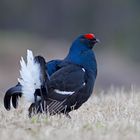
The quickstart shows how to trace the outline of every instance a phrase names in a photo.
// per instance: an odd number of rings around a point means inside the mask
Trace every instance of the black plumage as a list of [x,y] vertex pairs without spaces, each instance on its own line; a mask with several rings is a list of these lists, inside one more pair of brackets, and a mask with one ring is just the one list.
[[[87,35],[82,35],[76,39],[72,45],[68,54],[64,60],[53,60],[49,62],[46,63],[44,58],[40,56],[35,57],[35,61],[40,65],[40,70],[41,68],[40,75],[41,84],[40,88],[36,89],[34,95],[34,100],[29,108],[29,116],[32,116],[33,114],[45,112],[46,113],[52,115],[63,113],[67,115],[68,117],[68,113],[73,110],[79,108],[82,104],[88,100],[92,93],[97,73],[97,65],[94,53],[92,49],[93,46],[98,42],[94,35],[92,34],[85,34]],[[5,95],[4,100],[4,105],[7,110],[10,110],[10,101],[12,98],[12,103],[14,108],[18,107],[17,106],[18,98],[22,96],[23,92],[22,91],[22,87],[19,83],[18,85],[8,90]],[[39,99],[37,98],[40,97]]]

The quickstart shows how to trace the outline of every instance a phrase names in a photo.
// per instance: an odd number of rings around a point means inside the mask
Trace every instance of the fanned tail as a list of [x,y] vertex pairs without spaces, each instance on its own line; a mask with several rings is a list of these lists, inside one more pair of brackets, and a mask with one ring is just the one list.
[[20,74],[20,78],[18,80],[22,87],[22,91],[23,95],[27,101],[32,102],[34,102],[34,94],[36,90],[36,89],[40,89],[41,86],[40,73],[41,72],[39,63],[36,61],[35,60],[33,54],[31,50],[27,50],[27,64],[24,60],[22,56],[20,62],[21,67]]

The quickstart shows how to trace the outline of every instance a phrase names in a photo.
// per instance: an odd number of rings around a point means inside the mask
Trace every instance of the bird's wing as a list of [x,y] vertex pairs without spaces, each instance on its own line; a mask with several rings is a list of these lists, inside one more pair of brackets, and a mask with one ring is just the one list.
[[[50,78],[50,80],[48,86],[49,92],[47,96],[46,103],[45,105],[46,109],[44,108],[45,112],[49,112],[49,114],[53,114],[62,112],[65,113],[69,112],[72,108],[71,107],[75,106],[75,104],[81,105],[84,102],[83,99],[81,101],[81,97],[84,98],[83,95],[84,92],[85,94],[86,82],[86,70],[80,66],[72,64],[67,64],[69,65],[65,65],[55,72]],[[39,111],[42,112],[42,108],[39,104],[37,107],[38,112]],[[30,113],[32,112],[31,110]],[[42,106],[44,107],[44,105]],[[43,94],[43,91],[42,92]]]
[[84,87],[86,83],[85,82],[85,73],[86,73],[85,69],[77,65],[71,64],[68,65],[63,67],[54,73],[50,78],[49,88],[50,92],[50,96],[55,98],[58,100],[62,100],[66,97],[72,95],[83,87]]

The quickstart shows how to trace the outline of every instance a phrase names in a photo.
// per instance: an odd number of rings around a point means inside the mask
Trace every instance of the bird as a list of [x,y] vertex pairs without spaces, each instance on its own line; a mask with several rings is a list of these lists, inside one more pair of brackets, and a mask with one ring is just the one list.
[[7,110],[11,110],[11,101],[14,108],[17,108],[18,104],[18,99],[23,96],[27,100],[31,103],[31,104],[28,110],[29,112],[29,117],[31,117],[35,114],[41,113],[45,112],[45,113],[50,115],[63,114],[70,118],[69,112],[77,109],[88,100],[92,93],[97,75],[97,64],[95,54],[93,49],[96,43],[100,42],[95,36],[95,35],[91,33],[86,33],[88,34],[83,34],[77,37],[73,42],[70,48],[68,53],[65,58],[61,60],[57,59],[46,62],[44,57],[40,56],[33,56],[32,50],[27,50],[27,64],[22,57],[20,63],[21,64],[20,77],[18,80],[18,84],[7,91],[4,97],[4,106]]

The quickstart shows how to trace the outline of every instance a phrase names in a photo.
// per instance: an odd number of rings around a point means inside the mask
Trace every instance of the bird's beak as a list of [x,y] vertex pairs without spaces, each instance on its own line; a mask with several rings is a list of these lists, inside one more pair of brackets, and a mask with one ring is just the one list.
[[96,43],[100,43],[100,40],[95,38],[91,40],[91,46],[93,47]]
[[95,42],[97,43],[100,43],[100,40],[98,39],[97,38]]

